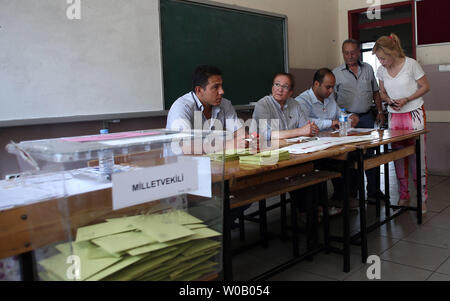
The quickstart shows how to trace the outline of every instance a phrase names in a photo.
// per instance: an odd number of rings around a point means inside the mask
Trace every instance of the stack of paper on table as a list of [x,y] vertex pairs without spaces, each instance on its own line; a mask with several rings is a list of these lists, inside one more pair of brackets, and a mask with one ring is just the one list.
[[303,143],[290,145],[281,149],[287,151],[292,154],[308,153],[329,148],[335,146],[339,145],[365,141],[369,141],[374,139],[374,136],[370,135],[363,135],[361,136],[356,136],[334,137],[321,137],[317,140]]
[[208,155],[212,160],[217,161],[229,161],[236,160],[241,156],[245,156],[250,154],[250,153],[249,149],[230,149],[223,152],[221,152],[208,154]]
[[45,270],[39,275],[45,280],[75,280],[68,279],[67,272],[71,264],[67,263],[68,256],[73,255],[80,256],[80,280],[94,281],[99,280],[176,280],[181,281],[194,280],[217,270],[217,263],[211,259],[220,251],[221,243],[210,238],[220,236],[220,233],[210,229],[197,218],[181,210],[177,210],[162,214],[142,215],[120,218],[110,219],[103,223],[78,228],[76,242],[63,243],[55,246],[59,253],[38,262]]
[[273,150],[271,151],[266,151],[252,155],[244,156],[239,157],[239,160],[240,164],[264,165],[272,165],[276,164],[280,161],[287,160],[289,159],[289,152],[285,150]]

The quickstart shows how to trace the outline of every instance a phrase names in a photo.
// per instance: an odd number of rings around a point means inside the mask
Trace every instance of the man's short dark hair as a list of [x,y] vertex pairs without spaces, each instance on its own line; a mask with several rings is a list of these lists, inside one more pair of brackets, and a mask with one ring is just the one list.
[[220,75],[221,77],[222,73],[217,67],[210,65],[201,65],[196,68],[193,74],[192,81],[192,88],[194,92],[196,86],[200,86],[204,89],[205,89],[208,83],[209,76],[210,77],[214,75]]
[[329,68],[322,68],[318,70],[317,70],[314,75],[313,80],[313,86],[316,81],[320,82],[318,83],[321,84],[322,84],[325,76],[328,74],[331,74],[334,78],[334,74],[332,72]]
[[293,75],[289,73],[284,72],[280,72],[278,73],[273,77],[272,82],[273,83],[276,77],[279,76],[287,76],[290,80],[291,84],[290,86],[290,90],[292,91],[295,85],[295,83]]
[[356,45],[357,49],[360,49],[360,45],[359,41],[358,41],[354,39],[348,39],[344,41],[342,45],[342,50],[344,49],[344,45],[347,44],[352,44]]

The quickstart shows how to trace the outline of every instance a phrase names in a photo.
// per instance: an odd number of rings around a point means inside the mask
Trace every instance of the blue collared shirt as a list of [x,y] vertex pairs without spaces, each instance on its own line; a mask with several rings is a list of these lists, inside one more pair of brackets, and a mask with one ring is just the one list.
[[242,122],[238,118],[236,113],[230,101],[224,98],[223,97],[220,106],[212,106],[211,119],[207,120],[203,113],[204,107],[194,92],[189,92],[177,99],[172,105],[168,114],[166,126],[167,129],[180,130],[200,129],[207,130],[228,130],[226,131],[234,132],[242,126]]
[[321,131],[330,129],[332,124],[332,120],[338,120],[340,114],[341,108],[339,107],[334,99],[333,92],[328,98],[324,99],[323,103],[319,100],[318,100],[311,87],[310,89],[305,91],[296,98],[305,114],[310,120],[314,121]]

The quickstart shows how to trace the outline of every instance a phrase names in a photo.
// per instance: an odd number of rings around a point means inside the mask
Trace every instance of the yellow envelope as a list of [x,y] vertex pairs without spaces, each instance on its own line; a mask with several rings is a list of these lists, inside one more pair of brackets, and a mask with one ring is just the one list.
[[221,236],[222,234],[216,231],[209,228],[200,228],[191,230],[195,232],[195,234],[191,236],[192,240],[194,240],[212,237]]
[[101,237],[119,233],[130,231],[137,229],[128,220],[124,219],[118,219],[118,220],[107,222],[97,224],[78,228],[77,233],[76,240],[77,242],[90,240]]
[[116,234],[98,238],[92,240],[92,242],[101,247],[107,251],[111,253],[117,253],[134,248],[156,242],[153,238],[142,232],[138,231],[131,231],[133,232],[128,232]]
[[195,241],[193,245],[183,253],[183,256],[189,256],[194,254],[200,252],[211,249],[212,248],[218,248],[222,245],[221,244],[220,242],[207,239],[203,239],[201,240]]
[[128,255],[134,256],[138,255],[155,251],[173,246],[191,241],[190,235],[189,237],[182,238],[162,243],[158,243],[158,242],[143,246],[133,249],[127,251]]
[[155,239],[159,242],[166,242],[180,238],[195,234],[193,231],[170,220],[165,220],[161,218],[155,216],[159,215],[150,215],[145,217],[136,219],[133,220],[133,225],[137,228],[151,237]]
[[97,281],[106,278],[106,277],[123,269],[130,265],[131,265],[137,262],[143,258],[145,256],[135,256],[131,257],[127,257],[115,264],[86,279],[86,281]]
[[191,230],[202,228],[206,228],[208,226],[204,224],[187,224],[184,226]]
[[[89,259],[86,255],[87,252],[84,250],[77,254],[80,258],[80,279],[72,279],[73,273],[71,273],[73,265],[73,261],[67,262],[68,257],[63,254],[58,254],[37,262],[46,269],[46,271],[55,275],[59,278],[65,280],[84,280],[97,273],[112,265],[121,259],[112,257],[95,259]],[[68,271],[70,277],[72,277],[68,279]]]

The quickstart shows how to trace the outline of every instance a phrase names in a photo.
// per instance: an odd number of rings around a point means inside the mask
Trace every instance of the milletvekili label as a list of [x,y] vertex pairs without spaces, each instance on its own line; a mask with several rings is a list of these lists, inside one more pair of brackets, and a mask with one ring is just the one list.
[[180,162],[163,165],[145,168],[126,172],[116,173],[112,175],[112,188],[113,210],[116,210],[156,200],[174,196],[196,190],[198,189],[198,166],[196,161],[192,160],[184,160]]

